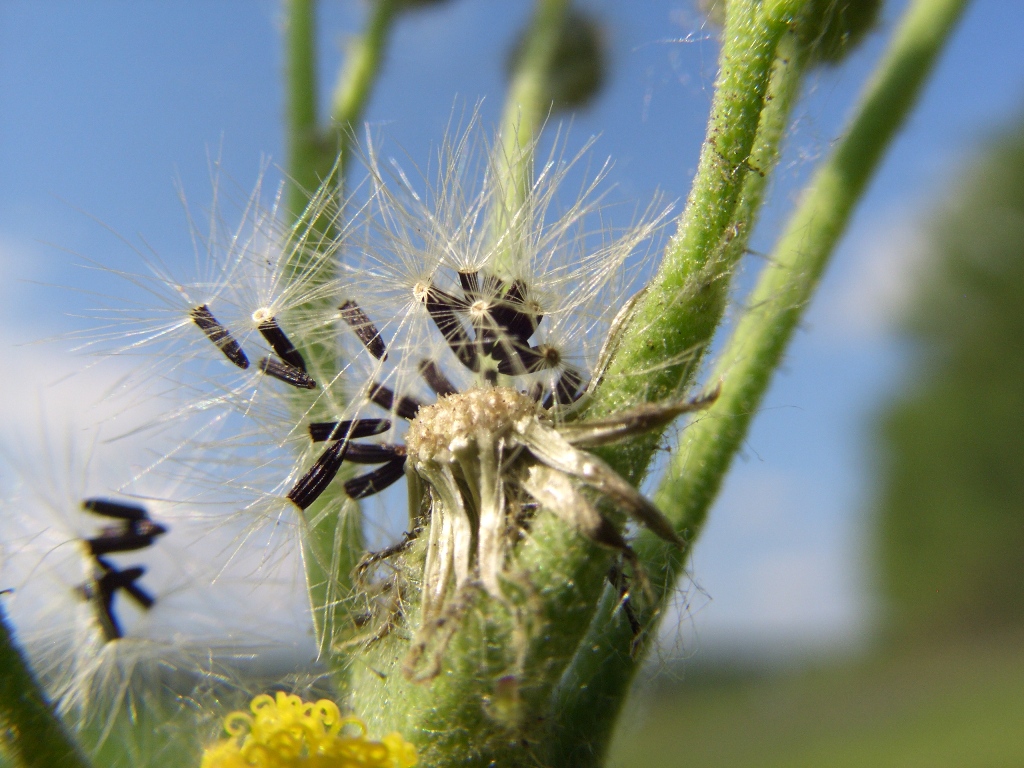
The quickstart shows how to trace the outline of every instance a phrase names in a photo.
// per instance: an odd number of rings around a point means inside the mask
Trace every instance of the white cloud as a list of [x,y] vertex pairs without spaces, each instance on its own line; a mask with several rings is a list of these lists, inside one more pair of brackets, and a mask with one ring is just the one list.
[[667,618],[662,631],[662,647],[686,654],[731,655],[772,658],[810,651],[830,651],[856,643],[862,638],[866,615],[859,583],[860,566],[855,544],[839,530],[841,526],[821,523],[829,513],[819,506],[828,501],[815,494],[816,484],[792,473],[750,466],[738,468],[709,517],[709,523],[695,549],[691,567],[693,578],[674,615]]
[[838,335],[842,338],[871,339],[891,331],[905,309],[930,253],[926,232],[915,215],[905,211],[892,214],[857,229],[851,242],[842,249],[848,260],[845,269],[840,269],[833,280],[826,284],[823,294],[816,303],[820,309],[815,323],[831,335]]

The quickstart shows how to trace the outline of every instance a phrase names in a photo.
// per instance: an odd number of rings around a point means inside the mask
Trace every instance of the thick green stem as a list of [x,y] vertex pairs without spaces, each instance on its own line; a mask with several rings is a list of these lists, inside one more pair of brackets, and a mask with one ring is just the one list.
[[[655,499],[693,545],[732,458],[738,449],[823,270],[875,168],[912,107],[927,76],[966,5],[966,0],[916,0],[906,15],[874,77],[845,136],[813,180],[779,242],[748,303],[749,308],[729,340],[711,380],[722,380],[722,392],[713,407],[685,431],[682,443]],[[578,765],[597,764],[606,749],[613,716],[623,700],[642,656],[629,654],[632,634],[625,619],[613,614],[617,600],[607,593],[578,656],[563,682],[553,710],[569,737],[560,741],[568,748],[553,762]],[[635,546],[647,572],[665,575],[654,584],[660,598],[641,616],[649,640],[685,563],[685,556],[646,533],[642,533]]]
[[[749,233],[750,222],[737,218],[747,176],[761,173],[752,156],[779,44],[794,16],[791,8],[777,14],[753,0],[729,2],[719,75],[707,135],[689,200],[658,272],[634,311],[591,409],[594,416],[614,412],[641,399],[658,402],[679,395],[690,382],[725,311],[731,275],[739,249],[732,247],[732,241]],[[644,471],[660,435],[634,441],[626,451],[616,451],[616,466],[634,480]]]
[[[629,623],[612,616],[619,603],[618,593],[607,589],[587,634],[554,694],[549,740],[551,764],[600,764],[626,693],[608,673],[614,668],[597,649],[605,647],[602,642],[628,656],[633,637]],[[737,208],[736,220],[745,223],[738,235],[730,240],[726,258],[733,263],[742,253],[764,197],[768,179],[777,162],[781,144],[803,81],[804,65],[795,34],[786,34],[780,42],[777,61],[751,156],[751,165],[761,171],[747,175]],[[652,583],[655,594],[654,604],[658,604],[675,584],[674,578],[659,578]],[[680,552],[670,548],[663,555],[668,558],[682,557]]]
[[[494,760],[503,765],[527,764],[539,757],[540,742],[551,718],[551,693],[589,626],[611,559],[551,515],[539,515],[529,538],[520,545],[512,572],[528,574],[522,616],[510,617],[500,607],[480,602],[473,622],[466,622],[446,656],[446,671],[426,690],[415,691],[393,679],[400,651],[390,643],[371,654],[373,671],[388,675],[388,682],[375,685],[368,674],[360,682],[358,698],[374,709],[383,727],[407,728],[426,749],[430,764],[449,765]],[[734,252],[726,249],[736,238],[734,221],[752,164],[751,158],[780,40],[788,28],[787,19],[768,15],[760,3],[736,1],[731,6],[710,136],[698,176],[698,192],[693,195],[654,292],[673,305],[676,317],[687,317],[692,330],[681,347],[666,353],[671,361],[692,346],[700,328],[705,344],[724,310],[726,285]],[[710,310],[702,295],[689,295],[669,301],[669,294],[715,273],[712,285],[722,296],[711,308],[718,316],[706,323],[696,316]],[[497,695],[511,684],[516,690],[516,728],[486,713]],[[645,337],[660,340],[667,330],[650,320],[629,330],[627,349],[646,348]],[[628,400],[636,402],[638,379],[633,376]],[[676,364],[676,389],[687,368]],[[515,635],[523,620],[531,622],[528,631]],[[708,254],[703,246],[715,242],[718,254]],[[620,373],[613,378],[620,383],[625,377]],[[644,361],[648,365],[658,358],[651,356]]]
[[[709,135],[732,147],[732,152],[743,159],[742,170],[723,175],[720,150],[706,151],[697,182],[707,195],[728,196],[735,214],[753,215],[762,197],[766,173],[773,163],[793,94],[783,89],[775,103],[782,116],[763,132],[761,144],[755,144],[778,45],[788,26],[782,22],[762,23],[760,4],[751,3],[731,16],[722,57],[722,66]],[[530,574],[534,589],[544,596],[543,609],[537,619],[542,629],[531,638],[526,654],[528,669],[537,682],[523,696],[527,712],[550,720],[550,698],[557,673],[569,663],[593,615],[595,604],[611,562],[607,553],[585,541],[550,515],[538,517],[530,538],[519,548],[517,568]],[[724,291],[732,264],[742,250],[749,227],[745,225],[726,240],[727,247],[712,266]],[[679,229],[700,230],[698,224],[687,224],[688,220],[732,230],[727,220],[712,222],[705,212],[715,207],[702,197],[693,194]],[[711,263],[701,251],[684,258],[677,239],[662,269],[662,283],[672,283],[673,262],[676,270],[695,271],[692,262]],[[737,113],[753,115],[750,133],[741,137],[726,117]],[[724,293],[716,317],[705,330],[710,335],[724,311]],[[755,158],[765,166],[756,173],[747,173]],[[652,339],[663,338],[664,330],[646,328]],[[737,178],[748,181],[733,188],[730,182]],[[703,304],[692,309],[697,313],[707,310]],[[643,383],[644,379],[632,378],[631,383]],[[699,233],[690,236],[702,243]],[[749,86],[763,83],[763,89]],[[767,44],[770,55],[762,50]]]
[[[764,182],[760,174],[749,173],[753,151],[767,167],[773,162],[782,128],[762,131],[762,145],[755,144],[780,41],[789,27],[783,20],[764,21],[761,4],[737,2],[729,4],[730,14],[709,134],[692,196],[658,277],[637,310],[623,340],[640,376],[627,376],[623,364],[616,362],[603,389],[613,388],[612,398],[598,393],[594,410],[603,413],[610,402],[627,400],[623,389],[632,385],[631,403],[645,396],[649,380],[673,367],[677,378],[672,389],[680,388],[679,378],[694,368],[675,362],[692,349],[698,330],[708,338],[724,312],[726,287],[736,253],[742,250],[735,241],[745,238],[749,223],[736,224],[736,214],[751,215],[760,199]],[[537,591],[545,596],[544,630],[532,637],[527,658],[535,661],[533,670],[545,678],[525,697],[535,718],[543,718],[546,730],[557,717],[550,708],[559,670],[564,670],[574,656],[591,620],[610,564],[610,557],[549,516],[540,516],[530,538],[521,546],[517,566],[529,573]],[[667,335],[675,331],[662,325],[673,314],[690,322],[690,334],[670,353],[662,346]],[[638,477],[642,469],[623,462],[621,455],[605,454],[622,472]],[[694,280],[706,282],[713,273],[709,291],[693,290]],[[642,366],[635,360],[637,350],[665,356],[645,358]],[[549,738],[543,740],[550,749],[562,736],[548,729]],[[720,243],[716,256],[702,250],[706,242]],[[644,313],[657,315],[638,326],[636,317]],[[671,290],[684,291],[681,299],[668,300]],[[779,109],[784,109],[791,99],[778,99]],[[743,191],[749,192],[745,206],[739,206]],[[747,187],[744,182],[754,174],[758,180]],[[708,293],[722,293],[709,303]],[[663,299],[651,305],[651,295]],[[703,318],[702,312],[716,315],[711,319]],[[737,130],[735,123],[741,122],[744,130]],[[651,372],[655,360],[661,365]],[[625,355],[621,346],[617,357]]]
[[816,173],[772,254],[748,302],[748,308],[723,353],[712,378],[723,382],[720,398],[704,417],[685,432],[682,446],[657,496],[667,510],[671,510],[680,527],[692,532],[700,527],[732,458],[746,434],[750,422],[827,263],[881,157],[905,121],[937,57],[966,6],[968,0],[914,0],[862,99],[848,130],[823,167]]
[[15,642],[2,607],[0,605],[0,727],[2,731],[0,737],[17,757],[19,765],[29,768],[90,768],[90,763],[52,710]]

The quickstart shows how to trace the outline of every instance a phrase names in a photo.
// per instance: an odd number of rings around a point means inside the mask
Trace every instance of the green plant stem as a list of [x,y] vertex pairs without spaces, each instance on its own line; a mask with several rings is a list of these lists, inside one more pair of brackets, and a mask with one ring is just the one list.
[[[519,548],[516,569],[529,574],[534,589],[544,596],[543,608],[538,620],[543,628],[530,640],[526,656],[531,675],[538,680],[524,695],[528,716],[544,718],[548,726],[553,720],[551,697],[561,671],[570,663],[591,620],[611,562],[607,552],[587,542],[550,514],[537,517],[530,537]],[[765,108],[777,48],[789,25],[777,22],[766,25],[760,21],[760,4],[730,3],[733,14],[727,32],[709,136],[719,136],[728,133],[735,153],[745,161],[736,164],[748,169],[752,151],[768,169],[773,164],[783,127],[774,125],[762,133],[762,144],[755,142]],[[699,172],[697,183],[709,193],[725,194],[721,183],[739,178],[757,180],[727,191],[736,212],[743,190],[748,192],[743,214],[752,215],[763,194],[764,178],[761,174],[733,173],[723,176],[719,153],[705,148],[705,156],[712,155]],[[726,114],[750,114],[749,136],[726,131],[730,126]],[[715,265],[724,286],[735,255],[733,251],[724,252]],[[726,240],[740,251],[749,226],[742,226],[740,234]],[[792,100],[783,93],[773,103],[787,115]],[[701,198],[692,195],[688,209],[702,205]],[[688,214],[710,225],[707,216],[684,213],[683,227]],[[653,339],[660,339],[661,329],[646,329]],[[678,245],[674,245],[672,261],[679,262]],[[731,228],[728,221],[716,224],[724,230]],[[632,377],[630,383],[643,383],[643,379]],[[605,454],[613,463],[617,457]],[[692,260],[705,257],[700,252]],[[763,89],[753,86],[763,82]],[[777,122],[786,123],[783,115]],[[766,45],[772,54],[763,51]]]
[[[366,665],[389,679],[378,684],[365,674],[357,687],[360,711],[375,710],[367,717],[384,729],[396,728],[418,740],[425,750],[423,759],[433,765],[484,764],[491,759],[502,765],[522,764],[526,757],[522,743],[536,744],[551,717],[551,693],[590,624],[610,562],[607,554],[588,544],[553,515],[538,515],[530,537],[520,545],[512,572],[527,574],[532,601],[526,609],[532,624],[517,649],[524,664],[519,668],[511,650],[518,619],[507,615],[500,607],[477,602],[480,614],[462,628],[446,655],[446,671],[426,689],[414,690],[395,679],[399,644],[385,640],[371,655]],[[662,273],[660,292],[665,302],[671,292],[717,269],[718,278],[727,278],[731,268],[724,248],[736,238],[728,237],[751,164],[751,158],[780,40],[787,30],[789,16],[765,18],[762,4],[737,0],[731,4],[709,142],[698,176],[699,193],[693,195],[681,228],[686,254],[677,237]],[[498,677],[519,679],[519,714],[522,739],[510,739],[508,728],[485,714]],[[641,329],[633,328],[629,344],[645,347],[644,334],[659,340],[663,329],[649,322]],[[704,332],[709,336],[724,309],[726,279],[716,279],[721,295],[719,314]],[[711,258],[703,249],[707,242],[720,243],[718,258]],[[705,301],[688,309],[696,314],[709,311]],[[638,379],[633,377],[631,402],[635,402]]]
[[[631,626],[621,615],[614,615],[620,599],[616,591],[606,589],[589,630],[554,693],[548,743],[552,749],[548,759],[551,764],[599,764],[608,745],[608,740],[624,699],[624,691],[617,683],[609,685],[615,667],[597,649],[607,646],[627,654],[633,639]],[[736,219],[748,223],[729,243],[728,260],[735,261],[743,251],[765,193],[768,179],[777,162],[782,141],[803,82],[804,60],[797,48],[797,35],[790,33],[781,39],[774,72],[751,156],[751,165],[762,172],[748,174],[738,203]],[[660,603],[675,585],[675,577],[656,579],[652,586],[655,592],[655,604]],[[677,550],[669,549],[663,554],[667,558],[676,558]]]
[[90,763],[52,710],[15,642],[2,606],[0,606],[0,726],[3,732],[0,736],[17,756],[19,765],[29,768],[90,768]]
[[[373,87],[379,78],[390,33],[401,6],[401,0],[372,0],[366,27],[362,34],[352,37],[334,90],[329,126],[319,124],[318,81],[316,66],[316,0],[286,0],[286,24],[288,168],[289,172],[287,208],[292,221],[308,220],[311,226],[329,241],[335,233],[336,217],[343,207],[345,174],[356,125],[364,113]],[[294,266],[297,273],[308,266],[308,259],[304,261],[301,257]]]
[[[318,119],[316,44],[316,0],[287,0],[285,7],[286,29],[286,69],[288,162],[287,214],[291,221],[293,246],[289,268],[292,279],[304,278],[313,286],[328,282],[334,276],[334,264],[317,258],[317,252],[328,244],[336,230],[329,213],[332,193],[320,185],[325,175],[330,176],[330,165]],[[349,587],[349,573],[359,555],[360,537],[338,549],[342,502],[339,493],[326,493],[309,509],[299,513],[304,523],[302,542],[303,559],[313,620],[322,653],[332,647],[336,632],[342,622],[337,595]],[[332,344],[304,339],[297,339],[315,380],[330,381],[338,369],[337,354]],[[302,416],[309,406],[309,397],[304,393],[290,392],[296,416]],[[312,301],[296,310],[296,314],[314,315],[327,308],[322,301]],[[318,273],[314,279],[305,278],[308,271],[315,269]],[[323,418],[331,418],[330,407],[326,404]],[[322,402],[330,404],[329,392]]]
[[[759,3],[734,2],[729,5],[730,13],[707,143],[692,196],[658,278],[634,315],[633,326],[623,342],[653,354],[665,351],[659,344],[671,330],[662,326],[673,317],[666,304],[679,316],[679,304],[689,306],[691,328],[710,335],[724,311],[726,286],[736,251],[732,250],[749,229],[747,221],[738,227],[733,218],[736,214],[752,215],[763,192],[763,176],[746,188],[753,151],[769,167],[776,154],[781,128],[762,131],[762,146],[756,143],[779,45],[789,25],[778,19],[764,20]],[[550,738],[543,739],[549,749],[565,735],[550,729],[559,718],[552,708],[552,694],[592,620],[612,558],[607,553],[587,543],[551,515],[538,516],[530,537],[520,545],[516,568],[529,574],[535,590],[544,596],[543,630],[531,638],[527,656],[532,663],[531,673],[543,679],[525,694],[528,716],[543,719]],[[629,402],[636,402],[652,375],[649,370],[656,357],[647,357],[641,365],[633,359],[642,376],[626,375],[620,362],[614,377],[620,403],[627,399],[621,387],[633,386]],[[714,272],[711,290],[723,293],[709,305],[705,290],[693,290],[693,280],[705,281]],[[620,455],[604,454],[622,473],[638,477],[643,467],[632,470]],[[667,357],[670,361],[693,346],[687,339]],[[599,392],[593,409],[600,414],[610,401]],[[706,242],[721,242],[715,257],[702,250]],[[635,316],[641,312],[656,315],[638,327]],[[683,299],[669,301],[670,290],[684,291]],[[678,364],[674,366],[677,377],[693,370]],[[744,188],[749,192],[745,207],[739,207]],[[684,254],[679,239],[695,250]],[[792,100],[778,99],[779,110]],[[717,313],[711,320],[701,317],[701,313]],[[651,305],[652,295],[663,299]],[[641,458],[645,465],[651,450]]]
[[[733,267],[743,250],[763,194],[767,173],[773,166],[798,84],[798,67],[775,67],[795,9],[776,5],[770,10],[756,2],[730,2],[721,61],[707,137],[689,200],[660,269],[633,313],[604,382],[595,394],[590,412],[602,416],[643,399],[663,399],[685,388],[696,371],[705,348],[724,314]],[[573,540],[573,533],[551,525],[537,525],[520,561],[555,580],[549,587],[560,602],[551,613],[582,603],[589,611],[585,619],[557,624],[554,641],[546,637],[543,651],[559,661],[563,670],[588,656],[579,657],[581,642],[594,615],[610,561],[607,554]],[[581,744],[586,751],[586,725],[579,740],[572,718],[559,715],[558,681],[548,689],[547,746],[554,754]],[[638,484],[660,436],[652,435],[604,453],[604,457],[623,475]],[[768,98],[775,71],[779,93]],[[541,556],[532,564],[534,542]],[[576,590],[575,594],[557,585],[568,584]],[[580,595],[593,595],[593,602],[582,600]],[[568,679],[574,679],[579,672],[570,670]]]
[[[340,233],[342,229],[344,165],[350,150],[354,124],[361,118],[381,68],[385,46],[399,5],[398,0],[377,0],[373,3],[365,32],[352,40],[335,90],[331,127],[323,128],[319,123],[315,0],[288,0],[286,4],[287,120],[289,175],[287,205],[297,243],[290,268],[295,277],[302,276],[315,289],[335,278],[335,260],[322,258],[323,253],[341,255]],[[342,491],[332,488],[304,513],[303,556],[313,616],[320,645],[336,675],[335,682],[341,687],[346,686],[345,660],[332,652],[338,638],[351,627],[346,600],[351,590],[350,574],[363,551],[358,505],[346,503]],[[341,366],[333,339],[299,339],[314,377],[321,383],[332,382]],[[340,381],[319,397],[318,411],[327,419],[335,417],[345,403]],[[332,308],[322,300],[312,300],[295,313],[316,316]],[[310,405],[305,393],[294,393],[297,414],[305,414]]]
[[316,47],[316,0],[286,0],[285,8],[286,28],[286,89],[287,97],[286,114],[288,151],[287,164],[289,175],[287,199],[288,214],[293,221],[298,220],[306,210],[313,192],[318,189],[323,170],[324,160],[323,144],[318,121]]
[[321,185],[336,186],[336,207],[340,207],[345,170],[355,126],[364,112],[374,85],[379,77],[390,32],[400,6],[400,0],[372,0],[365,32],[351,39],[334,93],[331,108],[331,125],[323,128],[319,123],[318,82],[316,63],[316,0],[286,0],[286,25],[288,164],[289,173],[288,210],[293,220],[301,219]]
[[[697,172],[686,207],[658,271],[627,324],[602,386],[597,391],[590,410],[593,416],[612,413],[640,398],[653,402],[675,397],[688,386],[724,313],[737,250],[730,241],[749,232],[750,222],[738,219],[742,191],[749,174],[764,172],[754,166],[752,154],[779,44],[794,18],[792,8],[776,14],[753,0],[740,0],[728,3],[720,70],[708,130]],[[615,466],[634,481],[644,472],[660,435],[654,434],[632,442],[628,450],[615,450]]]
[[[931,68],[964,9],[968,0],[916,0],[907,12],[873,78],[843,139],[811,182],[751,296],[745,313],[727,344],[712,378],[723,382],[719,399],[706,414],[689,426],[655,500],[693,544],[732,459],[745,436],[769,382],[855,206],[885,151],[908,115]],[[607,593],[573,666],[563,682],[554,711],[572,738],[564,742],[576,749],[568,764],[587,765],[599,761],[607,746],[611,721],[597,713],[614,712],[623,700],[642,656],[629,654],[632,634],[624,618],[614,613],[618,599]],[[686,557],[643,531],[636,542],[637,553],[648,573],[666,574],[654,584],[659,600],[640,618],[647,628],[647,641],[684,566]]]
[[534,13],[519,66],[512,75],[501,121],[501,133],[505,157],[511,157],[531,145],[549,113],[551,105],[547,100],[549,74],[571,3],[570,0],[538,0]]
[[567,0],[537,0],[519,64],[512,75],[500,125],[501,151],[496,159],[499,164],[498,175],[502,187],[501,204],[497,209],[492,223],[495,239],[504,238],[511,244],[492,267],[497,273],[506,272],[516,275],[515,261],[523,256],[516,249],[516,237],[508,237],[509,231],[520,225],[525,213],[523,209],[532,182],[533,154],[537,136],[551,109],[547,86],[550,73],[571,2]]
[[847,131],[825,164],[816,173],[777,244],[748,302],[748,308],[723,352],[712,378],[723,382],[720,398],[702,419],[687,430],[672,467],[656,496],[691,536],[702,525],[708,509],[762,399],[769,382],[861,195],[887,149],[906,119],[936,59],[969,0],[914,0],[861,100]]
[[[314,294],[336,276],[334,258],[323,258],[321,254],[337,254],[338,205],[330,181],[333,177],[334,155],[333,142],[327,142],[318,121],[316,0],[285,0],[286,111],[287,169],[286,215],[291,229],[286,246],[289,260],[286,277],[289,283],[302,282]],[[295,338],[310,368],[310,374],[319,382],[331,381],[340,368],[333,340]],[[291,312],[304,322],[329,308],[324,299],[311,298]],[[291,396],[297,414],[303,414],[309,406],[310,397],[293,390]],[[319,398],[325,419],[331,417],[329,392],[327,397]]]

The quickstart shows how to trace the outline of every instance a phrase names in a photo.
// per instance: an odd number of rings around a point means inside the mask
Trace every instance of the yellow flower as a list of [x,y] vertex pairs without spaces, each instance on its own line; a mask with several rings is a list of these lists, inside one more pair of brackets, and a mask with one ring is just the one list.
[[250,704],[252,715],[239,711],[230,713],[224,720],[224,729],[230,736],[205,750],[200,768],[410,768],[419,762],[415,747],[395,731],[379,741],[367,740],[365,723],[353,716],[343,717],[334,701],[322,699],[314,703],[304,701],[298,696],[278,692],[275,697],[266,694],[255,697]]

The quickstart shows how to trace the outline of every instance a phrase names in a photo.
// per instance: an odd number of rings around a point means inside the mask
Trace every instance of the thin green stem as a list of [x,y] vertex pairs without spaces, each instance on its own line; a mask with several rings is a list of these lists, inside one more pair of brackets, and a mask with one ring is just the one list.
[[29,768],[90,768],[90,762],[67,732],[51,708],[15,642],[3,609],[0,604],[0,725],[4,742],[17,756],[19,765]]
[[337,135],[338,162],[336,170],[338,188],[344,185],[345,174],[356,125],[363,115],[371,93],[381,71],[389,35],[401,4],[399,0],[374,0],[364,34],[350,39],[345,60],[334,93],[331,114],[333,129]]
[[510,157],[532,145],[538,132],[548,116],[552,104],[547,101],[550,71],[570,6],[570,0],[538,0],[517,69],[513,72],[501,122],[501,133],[505,157]]
[[[336,227],[330,211],[333,194],[320,185],[325,176],[331,175],[318,118],[316,20],[317,4],[315,0],[286,0],[286,69],[288,164],[287,212],[292,229],[289,270],[292,278],[305,280],[311,285],[324,284],[334,276],[334,263],[317,255],[323,248],[330,248]],[[349,587],[348,573],[358,557],[359,543],[337,549],[342,503],[338,493],[329,493],[322,496],[312,508],[301,513],[305,527],[302,543],[303,558],[314,624],[322,652],[330,649],[342,619],[338,594]],[[331,343],[296,338],[316,381],[331,381],[338,369],[337,354]],[[322,299],[295,309],[293,314],[313,316],[327,308]],[[309,397],[304,393],[291,393],[296,414],[303,415],[309,406]],[[320,409],[326,410],[323,418],[330,418],[331,393],[325,392]],[[313,280],[307,276],[310,270],[317,272]],[[339,565],[338,558],[353,562]]]
[[538,0],[518,65],[512,76],[504,107],[500,130],[501,150],[497,160],[501,165],[497,174],[502,188],[501,206],[497,208],[492,225],[496,240],[503,237],[511,244],[492,267],[498,273],[505,271],[515,274],[516,260],[521,257],[516,248],[516,237],[507,238],[508,232],[523,220],[523,208],[532,182],[533,154],[537,136],[549,114],[551,107],[548,85],[551,69],[570,5],[570,0]]
[[[365,33],[352,41],[336,87],[330,128],[322,128],[319,121],[315,0],[286,0],[287,120],[289,176],[287,206],[292,223],[294,248],[289,266],[293,277],[304,280],[313,290],[335,278],[336,258],[341,255],[344,164],[350,149],[354,124],[360,119],[381,68],[385,44],[399,5],[398,0],[378,0],[373,3]],[[323,652],[336,673],[336,683],[343,687],[345,660],[333,651],[339,638],[349,631],[352,623],[347,604],[351,592],[350,574],[363,551],[358,505],[347,503],[341,490],[332,488],[302,515],[306,526],[303,539],[303,554],[314,621]],[[333,339],[298,339],[316,381],[336,382],[322,393],[315,408],[325,418],[334,418],[344,403],[343,383],[335,379],[341,363]],[[321,316],[332,309],[325,299],[314,299],[293,311],[297,315]],[[297,413],[304,414],[310,406],[307,394],[294,392]]]
[[[908,115],[932,66],[967,4],[967,0],[916,0],[908,10],[845,135],[825,165],[816,174],[780,240],[749,301],[749,307],[726,346],[712,379],[723,381],[720,397],[710,410],[687,429],[671,467],[656,496],[656,502],[687,536],[690,547],[702,528],[707,511],[763,397],[768,384],[854,208],[885,151]],[[602,717],[592,726],[586,718],[619,707],[642,657],[628,652],[633,638],[626,621],[613,613],[618,600],[607,593],[575,663],[563,682],[554,710],[573,738],[565,741],[573,765],[593,764],[605,752],[610,724]],[[635,544],[646,571],[666,575],[655,583],[659,599],[641,617],[649,641],[667,599],[683,569],[686,556],[644,532]]]
[[286,89],[287,101],[286,112],[288,152],[287,162],[289,174],[287,205],[289,215],[293,221],[299,219],[306,210],[312,194],[319,186],[323,168],[323,145],[318,120],[317,77],[316,56],[316,0],[286,0],[285,7],[286,30]]
[[[288,211],[294,221],[312,215],[317,229],[329,236],[335,222],[321,219],[320,214],[329,201],[337,211],[343,206],[345,172],[356,125],[362,116],[382,69],[387,43],[401,4],[400,0],[373,0],[364,32],[351,38],[333,95],[329,126],[321,126],[319,121],[318,84],[316,65],[316,0],[287,0],[287,53],[289,173]],[[309,211],[310,202],[316,200],[316,210]],[[331,191],[330,196],[322,193],[323,186]]]

